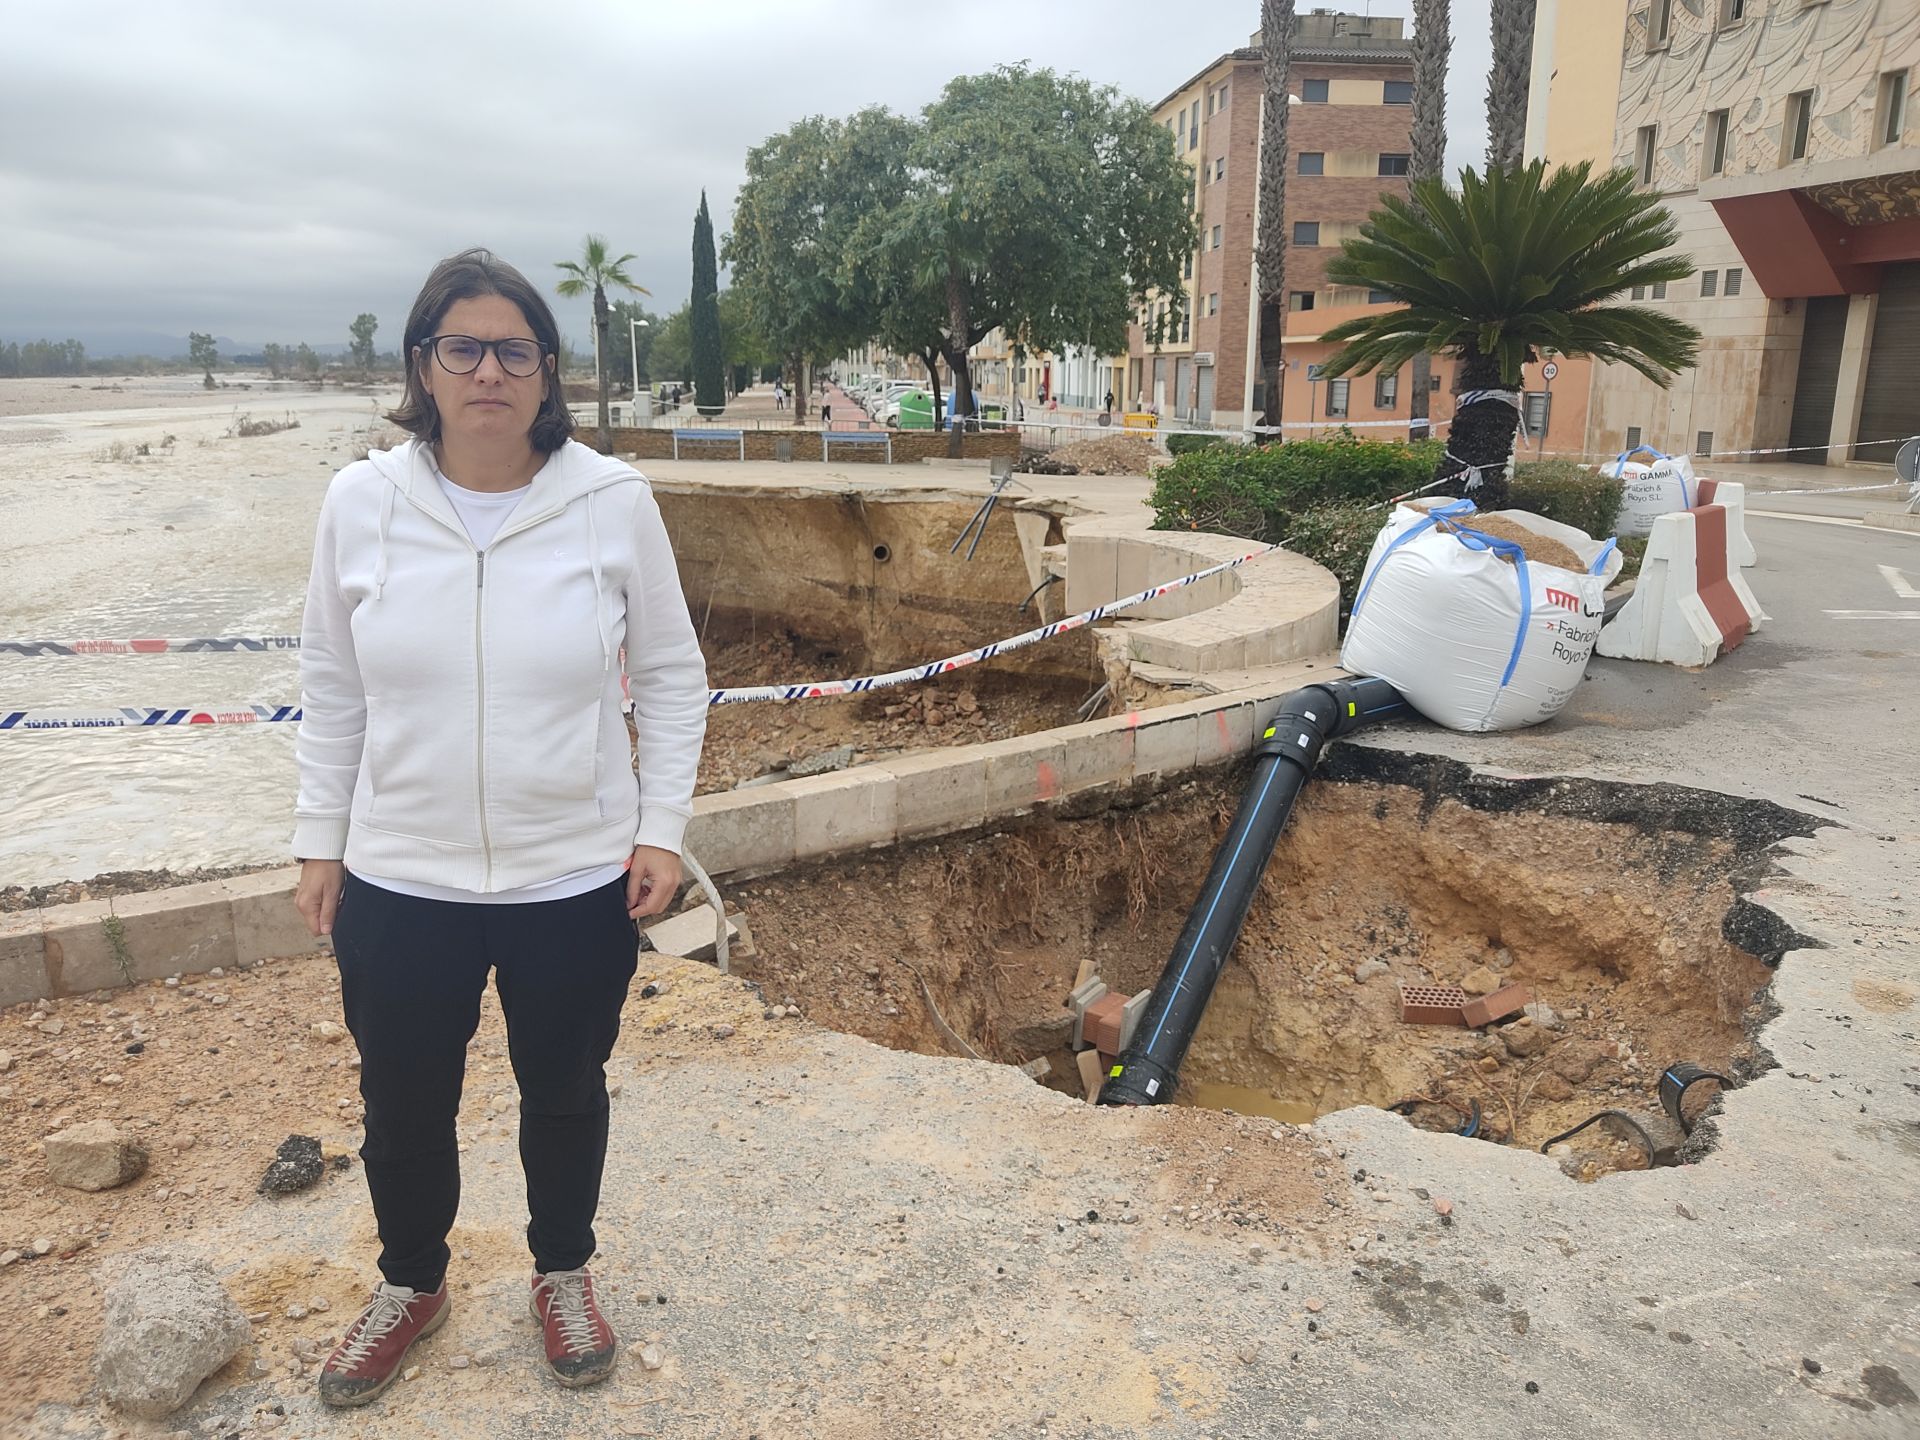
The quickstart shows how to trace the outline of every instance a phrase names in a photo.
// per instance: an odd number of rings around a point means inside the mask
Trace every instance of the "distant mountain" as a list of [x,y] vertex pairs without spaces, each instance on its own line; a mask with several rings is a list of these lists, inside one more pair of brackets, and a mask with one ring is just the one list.
[[[53,332],[0,329],[0,344],[10,341],[23,343],[41,339],[56,341],[76,338],[84,344],[89,358],[131,357],[144,355],[162,359],[185,358],[189,352],[188,338],[156,332],[94,329],[82,326]],[[266,342],[261,340],[239,341],[227,336],[216,336],[216,348],[221,355],[258,354]],[[349,347],[344,342],[313,345],[315,352],[324,357],[344,355]],[[279,342],[294,347],[301,342],[295,340]]]

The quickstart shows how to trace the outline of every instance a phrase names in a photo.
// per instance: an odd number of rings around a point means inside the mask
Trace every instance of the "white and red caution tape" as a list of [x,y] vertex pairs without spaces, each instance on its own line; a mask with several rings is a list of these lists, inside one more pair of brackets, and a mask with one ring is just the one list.
[[783,701],[863,693],[928,679],[1044,641],[1241,565],[1282,548],[1267,545],[1239,557],[1023,633],[948,658],[880,675],[792,684],[721,689],[710,692],[709,706],[768,700]]
[[0,732],[89,729],[123,729],[180,726],[258,724],[300,721],[302,712],[299,706],[251,704],[201,708],[123,707],[108,711],[72,712],[41,709],[0,711]]
[[143,655],[197,653],[256,653],[296,651],[302,646],[299,635],[251,636],[173,638],[0,640],[0,655],[11,654],[35,658],[45,658],[93,655]]

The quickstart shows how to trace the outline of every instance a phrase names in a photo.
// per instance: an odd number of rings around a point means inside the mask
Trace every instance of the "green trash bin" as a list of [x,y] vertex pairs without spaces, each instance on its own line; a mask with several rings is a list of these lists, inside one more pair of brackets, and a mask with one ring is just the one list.
[[898,421],[898,427],[902,430],[933,430],[933,404],[931,396],[923,392],[910,392],[901,398]]

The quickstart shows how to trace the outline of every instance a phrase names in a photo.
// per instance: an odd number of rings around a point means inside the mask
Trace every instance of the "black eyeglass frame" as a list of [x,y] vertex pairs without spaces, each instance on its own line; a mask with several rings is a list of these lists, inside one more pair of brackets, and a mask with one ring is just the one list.
[[[427,356],[436,360],[447,373],[455,375],[473,374],[484,361],[488,352],[492,352],[502,371],[512,378],[531,378],[541,373],[545,359],[551,352],[549,347],[534,337],[505,337],[495,340],[482,340],[478,337],[461,334],[444,334],[425,337],[420,343]],[[465,340],[481,347],[479,355],[468,369],[458,370],[449,365],[438,349],[439,343],[450,340]],[[539,353],[534,368],[522,375],[508,366],[498,347],[506,343],[534,345]]]

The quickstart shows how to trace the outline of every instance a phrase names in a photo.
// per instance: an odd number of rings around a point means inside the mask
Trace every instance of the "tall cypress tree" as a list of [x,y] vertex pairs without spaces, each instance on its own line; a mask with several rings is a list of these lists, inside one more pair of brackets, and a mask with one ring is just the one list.
[[716,257],[712,226],[706,196],[703,190],[693,230],[693,264],[690,321],[693,375],[697,410],[705,416],[719,416],[725,406],[723,350],[719,319]]

